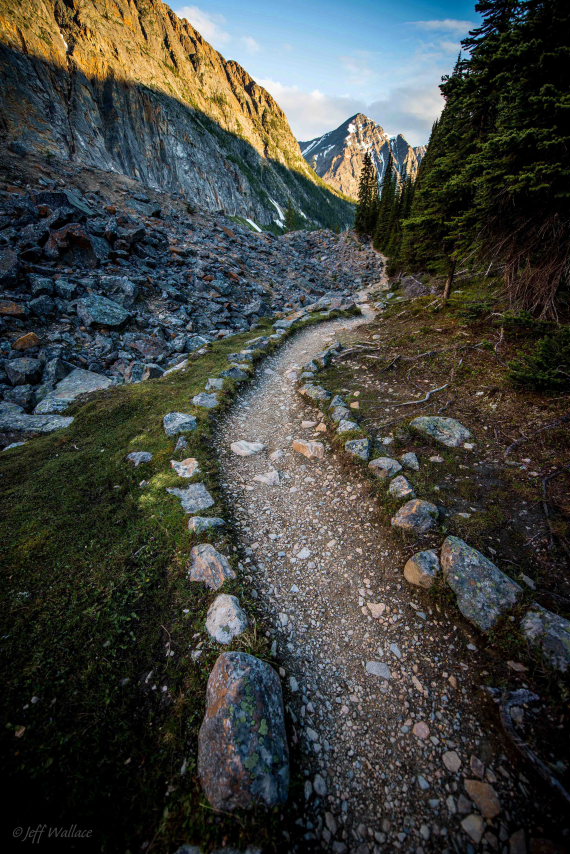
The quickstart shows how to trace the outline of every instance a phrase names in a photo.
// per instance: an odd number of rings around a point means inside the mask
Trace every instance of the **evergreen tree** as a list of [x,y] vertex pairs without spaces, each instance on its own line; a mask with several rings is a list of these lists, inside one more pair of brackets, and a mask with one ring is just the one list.
[[370,152],[367,150],[364,156],[363,165],[359,181],[358,201],[355,220],[355,230],[360,234],[367,235],[371,234],[375,226],[378,210],[378,181],[377,172],[372,159]]
[[398,201],[398,185],[396,175],[393,166],[393,158],[390,146],[388,146],[388,157],[384,172],[374,234],[374,244],[376,248],[385,253],[389,244],[391,232],[394,224],[394,218]]
[[285,228],[287,232],[298,230],[302,227],[301,218],[293,206],[292,201],[289,199],[285,214]]
[[407,267],[447,273],[450,287],[457,258],[471,264],[495,262],[496,268],[503,270],[507,290],[514,305],[549,317],[556,314],[560,293],[569,289],[570,251],[570,141],[568,67],[570,7],[566,0],[480,0],[476,7],[484,19],[462,44],[468,55],[459,58],[453,73],[440,86],[446,102],[440,121],[436,124],[419,174],[411,214],[404,226],[402,257]]

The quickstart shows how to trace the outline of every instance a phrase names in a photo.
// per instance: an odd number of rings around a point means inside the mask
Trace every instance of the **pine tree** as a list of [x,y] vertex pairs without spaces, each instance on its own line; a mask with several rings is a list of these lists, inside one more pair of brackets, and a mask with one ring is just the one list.
[[378,209],[378,181],[377,172],[373,162],[369,151],[367,151],[364,156],[362,169],[359,182],[358,200],[355,221],[355,229],[359,234],[368,235],[372,233],[376,221]]
[[285,228],[287,232],[298,230],[302,227],[300,217],[293,205],[291,200],[289,200],[286,210],[285,215]]
[[393,157],[391,148],[388,143],[388,158],[385,166],[374,234],[374,245],[380,251],[385,252],[389,243],[391,233],[394,223],[394,218],[398,201],[398,185],[393,163]]

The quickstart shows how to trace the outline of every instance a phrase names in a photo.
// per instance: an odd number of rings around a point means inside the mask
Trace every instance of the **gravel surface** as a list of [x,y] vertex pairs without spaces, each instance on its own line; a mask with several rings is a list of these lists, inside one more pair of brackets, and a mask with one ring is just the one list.
[[[523,825],[531,823],[528,782],[512,768],[487,715],[489,704],[479,689],[482,660],[465,626],[452,623],[438,606],[406,584],[401,571],[411,550],[382,524],[364,478],[333,454],[323,432],[318,431],[317,407],[308,406],[295,392],[295,371],[340,335],[348,334],[363,322],[361,318],[321,324],[301,333],[263,364],[255,384],[241,397],[217,430],[223,484],[233,508],[249,576],[272,630],[273,647],[283,681],[294,757],[302,784],[291,791],[292,807],[302,839],[299,843],[286,835],[283,851],[329,850],[335,852],[401,851],[428,852],[489,850],[519,854],[525,850]],[[325,441],[325,458],[309,460],[291,449],[294,439]],[[264,443],[264,451],[248,457],[233,454],[229,445],[240,440]],[[280,483],[274,477],[255,479],[277,469]],[[483,786],[466,786],[466,780],[479,781]]]

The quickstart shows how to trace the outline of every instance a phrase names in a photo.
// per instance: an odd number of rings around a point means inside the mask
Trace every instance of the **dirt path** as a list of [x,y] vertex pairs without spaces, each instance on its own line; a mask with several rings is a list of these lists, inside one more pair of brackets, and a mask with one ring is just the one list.
[[[335,852],[410,851],[468,851],[482,836],[481,849],[509,851],[509,837],[519,829],[525,792],[482,716],[483,702],[475,678],[480,656],[466,631],[449,622],[436,606],[428,607],[402,579],[402,567],[408,554],[381,523],[364,479],[348,468],[328,449],[323,460],[308,460],[291,449],[292,439],[323,438],[301,422],[315,419],[315,411],[297,396],[291,371],[304,364],[340,334],[355,328],[361,319],[319,325],[301,333],[265,363],[255,384],[241,397],[218,432],[223,483],[235,513],[242,543],[248,556],[246,570],[272,626],[273,649],[281,666],[294,749],[304,786],[291,792],[292,805],[304,838],[300,846],[285,841],[283,850],[309,851],[316,847]],[[248,458],[231,453],[230,443],[240,439],[264,442],[267,451]],[[466,796],[465,778],[485,783],[478,810]],[[280,472],[280,485],[269,486],[253,479],[275,466]],[[498,796],[501,810],[496,818],[481,818],[495,812],[491,785]],[[284,456],[274,463],[268,455],[280,449]]]

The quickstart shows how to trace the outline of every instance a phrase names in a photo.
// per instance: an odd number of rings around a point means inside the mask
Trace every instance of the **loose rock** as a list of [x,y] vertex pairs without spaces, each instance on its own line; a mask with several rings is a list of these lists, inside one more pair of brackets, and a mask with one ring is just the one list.
[[397,460],[387,457],[381,457],[374,459],[369,463],[369,467],[376,476],[382,479],[389,479],[393,477],[402,470],[402,466]]
[[436,525],[439,514],[438,508],[430,502],[419,499],[413,499],[401,507],[391,521],[392,526],[406,530],[414,531],[415,533],[422,534],[430,530]]
[[191,551],[191,559],[189,567],[189,576],[191,581],[203,582],[211,589],[218,590],[226,580],[235,578],[236,576],[226,557],[219,552],[209,542],[193,547]]
[[186,513],[195,513],[206,509],[210,507],[215,503],[214,500],[203,483],[194,483],[185,488],[167,488],[167,492],[180,498],[182,507]]
[[471,432],[458,421],[456,419],[438,416],[423,416],[413,419],[410,426],[419,433],[432,438],[436,441],[448,447],[459,447],[465,442],[469,440],[472,436]]
[[436,552],[432,550],[426,550],[415,553],[406,563],[404,569],[404,576],[409,583],[428,589],[432,586],[437,576],[440,572],[440,565],[439,558]]
[[163,421],[165,432],[170,436],[174,436],[181,433],[194,431],[197,427],[197,419],[191,414],[179,412],[172,412],[164,416]]
[[465,617],[485,632],[490,631],[504,612],[515,605],[522,593],[521,587],[506,575],[482,554],[459,538],[451,536],[444,541],[441,552],[441,563],[447,583],[456,594],[458,607]]
[[206,621],[206,629],[211,636],[220,643],[229,644],[237,636],[245,631],[248,625],[247,616],[241,607],[236,596],[225,594],[219,594],[209,608]]
[[288,794],[289,766],[281,686],[276,673],[269,665],[250,655],[240,652],[223,653],[216,662],[208,681],[205,716],[199,733],[198,750],[198,772],[202,786],[209,801],[214,808],[230,811],[240,808],[246,809],[258,804],[271,807],[285,802]]
[[244,440],[240,440],[233,443],[230,446],[233,453],[240,456],[251,456],[259,453],[265,449],[265,444],[258,442],[249,442]]
[[521,622],[521,628],[525,636],[530,643],[540,648],[545,659],[552,667],[564,673],[570,668],[570,621],[549,611],[536,603],[534,603],[524,616]]

